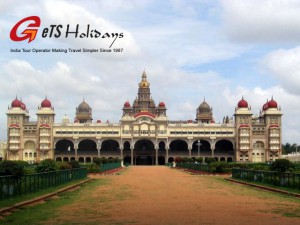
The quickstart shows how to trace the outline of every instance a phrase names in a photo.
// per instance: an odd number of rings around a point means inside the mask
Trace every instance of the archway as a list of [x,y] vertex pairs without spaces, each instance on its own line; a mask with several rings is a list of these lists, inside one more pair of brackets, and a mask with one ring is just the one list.
[[253,146],[252,158],[252,162],[263,162],[267,161],[265,159],[266,156],[265,155],[265,147],[263,142],[259,141],[258,141],[254,143]]
[[135,165],[154,165],[155,163],[155,153],[154,146],[153,142],[147,139],[143,139],[138,141],[137,141],[134,146],[134,161]]
[[100,151],[101,156],[110,157],[120,157],[121,152],[120,151],[119,143],[115,140],[109,139],[104,141],[103,140]]
[[73,142],[69,140],[65,139],[61,139],[63,140],[59,140],[55,145],[55,155],[75,155],[75,151]]
[[203,157],[202,158],[206,157],[211,156],[212,152],[211,151],[211,147],[210,143],[206,140],[200,139],[200,143],[198,143],[198,140],[194,142],[193,143],[192,148],[192,152],[191,152],[193,157],[198,157],[198,149],[199,151],[199,157]]
[[98,155],[96,142],[92,140],[88,139],[83,139],[85,140],[80,141],[78,145],[78,147],[77,154],[80,155],[91,155],[96,156]]
[[[24,161],[26,161],[30,163],[32,163],[36,161],[36,146],[34,142],[32,141],[27,141],[26,143],[25,141],[24,148],[24,153],[23,157]],[[42,150],[41,160],[45,159],[45,156],[43,151]]]
[[214,154],[217,156],[222,157],[229,157],[227,156],[233,157],[234,155],[234,150],[232,142],[231,142],[227,140],[221,140],[217,142],[215,146]]
[[188,148],[188,144],[183,140],[178,140],[180,139],[176,140],[175,140],[170,143],[170,147],[169,154],[170,155],[173,157],[188,157],[189,155]]

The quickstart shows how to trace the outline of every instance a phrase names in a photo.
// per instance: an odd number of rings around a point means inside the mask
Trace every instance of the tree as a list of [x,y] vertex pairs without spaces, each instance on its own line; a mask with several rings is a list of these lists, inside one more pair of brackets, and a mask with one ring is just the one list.
[[46,159],[42,161],[37,165],[36,170],[38,172],[44,172],[53,171],[57,170],[57,166],[56,162],[52,159]]
[[294,166],[292,162],[291,162],[287,159],[276,159],[275,162],[273,162],[271,166],[271,170],[277,171],[280,172],[285,172],[289,170],[293,170],[294,168]]
[[20,176],[24,174],[24,169],[27,164],[28,166],[28,163],[24,161],[12,161],[6,160],[0,163],[0,175],[11,175]]

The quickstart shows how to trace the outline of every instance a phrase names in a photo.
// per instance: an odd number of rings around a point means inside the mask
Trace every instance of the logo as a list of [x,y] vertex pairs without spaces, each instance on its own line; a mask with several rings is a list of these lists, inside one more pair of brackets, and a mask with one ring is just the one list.
[[23,34],[23,36],[18,36],[17,32],[19,27],[25,22],[30,21],[34,21],[34,22],[29,24],[28,27],[29,28],[39,28],[41,23],[41,21],[39,17],[37,16],[29,16],[31,17],[27,17],[18,22],[12,29],[10,33],[10,36],[11,40],[16,41],[23,41],[27,39],[28,39],[28,43],[29,43],[35,39],[37,34],[38,29],[26,29],[20,34]]
[[[109,48],[111,48],[117,39],[121,39],[125,36],[123,32],[104,32],[99,29],[94,28],[92,25],[88,24],[84,25],[76,24],[77,25],[72,24],[68,24],[64,25],[60,24],[52,24],[47,27],[41,28],[41,38],[62,38],[97,39],[105,41],[106,39],[111,41]],[[37,16],[31,16],[23,19],[18,22],[12,29],[10,33],[10,37],[12,41],[23,41],[28,39],[28,43],[32,42],[36,38],[38,30],[41,24],[41,19]],[[30,23],[25,30],[21,34],[23,35],[18,36],[18,30],[22,24],[29,21],[33,21],[33,23]]]

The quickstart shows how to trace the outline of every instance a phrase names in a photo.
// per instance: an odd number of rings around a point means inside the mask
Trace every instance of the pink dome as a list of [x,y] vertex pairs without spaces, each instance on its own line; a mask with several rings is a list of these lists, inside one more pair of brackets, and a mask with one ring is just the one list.
[[21,104],[21,109],[26,110],[26,106],[22,101]]
[[268,102],[266,102],[263,106],[263,111],[267,110],[268,108]]
[[268,108],[277,108],[277,106],[278,106],[276,101],[274,99],[273,101],[273,97],[268,103]]
[[12,101],[11,106],[12,107],[14,107],[21,108],[23,103],[19,100],[18,100],[16,96],[15,100]]
[[164,102],[160,102],[158,106],[161,107],[165,107],[165,103]]
[[97,123],[101,123],[101,120],[97,120]]
[[242,98],[238,103],[238,108],[248,108],[248,102],[247,101],[243,99],[243,96]]
[[44,108],[51,108],[51,103],[47,98],[47,96],[41,103],[41,107]]
[[128,102],[130,101],[126,101],[124,104],[124,107],[131,107],[130,103]]

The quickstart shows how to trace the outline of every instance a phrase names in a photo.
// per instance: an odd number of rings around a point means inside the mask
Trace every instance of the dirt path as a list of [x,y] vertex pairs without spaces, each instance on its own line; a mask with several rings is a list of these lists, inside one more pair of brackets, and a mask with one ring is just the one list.
[[[141,225],[146,224],[160,224],[164,225],[187,224],[228,224],[232,225],[237,224],[253,224],[257,225],[276,224],[296,224],[300,222],[300,201],[290,197],[282,196],[226,182],[222,177],[191,175],[177,170],[164,167],[152,167],[142,166],[140,167],[130,167],[121,176],[95,176],[96,178],[107,180],[106,184],[94,188],[85,198],[91,199],[87,201],[78,200],[72,204],[59,209],[62,213],[55,219],[50,221],[54,224],[137,224]],[[287,217],[282,215],[289,214],[296,217]]]

